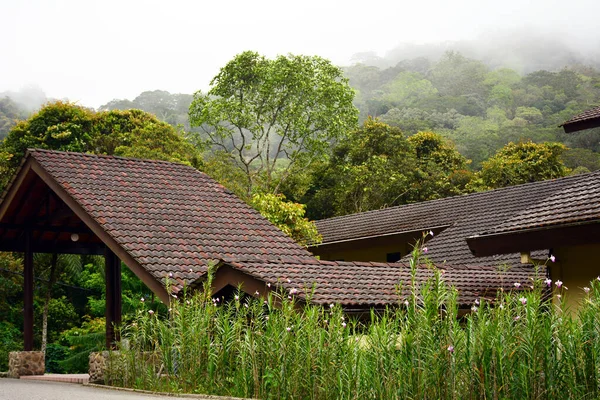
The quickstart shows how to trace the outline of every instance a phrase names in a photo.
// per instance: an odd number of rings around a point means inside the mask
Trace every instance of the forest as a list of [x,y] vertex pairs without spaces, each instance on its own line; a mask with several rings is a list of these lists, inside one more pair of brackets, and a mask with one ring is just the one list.
[[[41,90],[33,89],[25,96],[5,92],[0,98],[0,190],[5,188],[28,147],[166,160],[185,163],[202,170],[226,186],[304,246],[320,239],[312,220],[491,189],[600,169],[600,128],[566,135],[559,125],[578,113],[597,105],[600,98],[600,69],[577,62],[561,65],[552,70],[521,71],[484,62],[450,50],[438,56],[402,59],[392,64],[364,56],[357,64],[341,68],[320,57],[288,55],[270,59],[253,52],[242,52],[221,69],[206,93],[176,94],[161,90],[147,91],[132,99],[114,99],[95,110],[65,101],[47,99]],[[101,346],[104,329],[104,288],[102,260],[62,255],[36,255],[36,344],[46,346],[49,371],[68,372],[85,369],[88,351]],[[0,313],[4,316],[0,323],[0,370],[6,369],[7,352],[22,346],[22,280],[20,255],[0,255]],[[153,303],[152,293],[125,267],[124,272],[124,314],[132,313],[141,298]]]

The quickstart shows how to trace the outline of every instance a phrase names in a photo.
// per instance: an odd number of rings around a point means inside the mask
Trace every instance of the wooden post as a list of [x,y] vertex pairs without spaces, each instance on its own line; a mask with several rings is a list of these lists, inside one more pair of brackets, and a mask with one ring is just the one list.
[[31,230],[25,231],[24,274],[24,351],[33,351],[33,301],[34,281],[33,258]]
[[107,247],[105,251],[105,272],[106,294],[106,309],[105,313],[106,319],[106,348],[115,348],[115,343],[119,340],[118,333],[115,329],[121,322],[122,301],[121,284],[121,263],[118,257]]

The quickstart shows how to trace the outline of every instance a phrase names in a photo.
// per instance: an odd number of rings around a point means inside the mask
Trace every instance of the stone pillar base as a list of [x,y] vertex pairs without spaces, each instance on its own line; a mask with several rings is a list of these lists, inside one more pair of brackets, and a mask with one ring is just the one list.
[[89,383],[104,383],[104,373],[108,357],[109,355],[107,350],[103,352],[94,352],[90,353],[89,358]]
[[44,354],[40,351],[24,351],[20,352],[9,352],[9,377],[18,378],[21,376],[34,375],[43,375],[45,371],[45,363]]

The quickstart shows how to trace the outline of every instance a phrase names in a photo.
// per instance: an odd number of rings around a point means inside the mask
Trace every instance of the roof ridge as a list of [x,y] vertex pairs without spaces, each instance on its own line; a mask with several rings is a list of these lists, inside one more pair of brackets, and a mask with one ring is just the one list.
[[[46,149],[36,148],[28,148],[26,151],[26,158],[31,154],[38,153],[64,154],[82,156],[92,158],[98,158],[115,159],[132,161],[136,161],[148,163],[167,164],[175,165],[187,167],[196,170],[196,169],[189,165],[182,163],[174,161],[170,161],[153,159],[147,159],[135,157],[128,157],[113,155],[91,153],[89,152],[83,152],[67,151]],[[196,171],[204,173],[198,170]]]

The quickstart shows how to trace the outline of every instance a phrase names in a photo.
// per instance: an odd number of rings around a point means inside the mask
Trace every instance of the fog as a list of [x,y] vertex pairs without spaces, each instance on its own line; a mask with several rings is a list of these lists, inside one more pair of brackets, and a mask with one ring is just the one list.
[[176,93],[190,93],[208,88],[210,80],[227,61],[243,50],[254,50],[271,57],[280,54],[292,53],[324,56],[340,66],[361,60],[387,67],[403,59],[418,56],[437,57],[447,50],[458,50],[469,56],[482,59],[492,66],[508,66],[524,72],[542,68],[551,69],[575,62],[599,65],[600,34],[597,25],[600,3],[596,0],[573,0],[569,2],[554,0],[508,0],[503,2],[483,0],[402,2],[398,1],[339,2],[310,0],[295,3],[268,0],[204,2],[194,1],[123,1],[31,0],[13,1],[0,1],[0,94],[38,87],[50,98],[66,98],[86,106],[97,107],[116,98],[133,98],[145,90],[161,89]]

